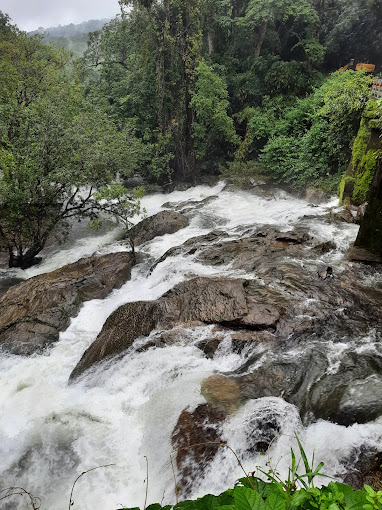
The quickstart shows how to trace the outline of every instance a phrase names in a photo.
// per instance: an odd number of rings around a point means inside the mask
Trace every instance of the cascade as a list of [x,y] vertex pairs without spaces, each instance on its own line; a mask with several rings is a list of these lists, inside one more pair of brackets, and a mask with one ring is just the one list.
[[[267,456],[260,452],[276,434],[268,453],[282,476],[287,476],[291,446],[296,450],[294,432],[298,434],[309,457],[314,451],[316,460],[325,462],[323,472],[340,480],[349,470],[349,462],[357,458],[363,449],[382,449],[382,419],[377,417],[362,423],[339,424],[328,420],[318,410],[323,392],[344,381],[347,385],[340,402],[341,417],[354,412],[353,402],[360,399],[373,405],[373,388],[382,388],[381,332],[378,326],[352,319],[342,337],[332,326],[347,318],[347,301],[340,303],[322,330],[285,334],[283,343],[275,348],[272,342],[247,342],[235,339],[230,327],[217,332],[213,323],[173,327],[175,341],[162,345],[156,343],[163,332],[154,329],[148,337],[140,337],[123,353],[94,366],[71,384],[67,380],[84,353],[96,338],[110,314],[126,303],[156,300],[176,285],[197,276],[245,279],[288,296],[298,296],[298,273],[290,290],[285,283],[291,267],[298,267],[317,286],[319,279],[317,272],[332,266],[334,278],[326,285],[338,285],[358,266],[347,261],[347,250],[357,233],[357,225],[330,221],[327,213],[336,206],[336,199],[315,206],[278,189],[270,193],[260,186],[249,191],[234,190],[220,183],[213,187],[198,186],[189,190],[147,196],[142,200],[148,216],[157,213],[168,202],[171,208],[183,203],[180,209],[189,218],[189,226],[175,233],[157,237],[137,248],[140,254],[131,279],[104,299],[85,302],[57,343],[45,351],[24,357],[0,353],[0,457],[1,489],[11,486],[21,486],[42,499],[42,509],[66,510],[73,481],[81,472],[106,464],[114,465],[98,469],[81,478],[75,488],[73,508],[111,510],[124,506],[144,508],[147,456],[149,469],[148,502],[175,503],[173,476],[170,457],[175,458],[172,436],[180,415],[187,408],[190,413],[207,401],[200,391],[203,381],[216,374],[240,380],[246,397],[230,411],[221,426],[220,437],[236,451],[246,470],[266,469]],[[213,257],[202,259],[196,251],[176,250],[154,265],[168,250],[212,231],[223,231],[227,236],[218,242],[238,241],[259,232],[265,237],[273,229],[286,234],[301,229],[314,240],[303,253],[299,251],[300,241],[293,241],[293,249],[274,260],[265,256],[250,269],[231,260],[214,262]],[[50,271],[93,253],[107,253],[128,250],[115,230],[98,236],[81,234],[67,246],[47,249],[41,264],[24,271],[2,271],[0,279],[27,278]],[[197,497],[208,492],[217,494],[243,475],[233,455],[222,448],[195,478],[187,496]],[[272,390],[257,398],[251,376],[260,370],[270,387],[274,383],[277,366],[293,379],[299,367],[307,368],[306,381],[272,394]],[[320,319],[321,299],[312,291],[310,298],[303,297],[295,321],[314,323]],[[363,288],[382,293],[382,273],[370,267],[360,272]],[[354,359],[380,368],[361,377],[351,363]],[[22,498],[0,501],[0,509],[28,508]],[[208,357],[199,345],[212,337],[219,338],[218,347]],[[335,241],[326,251],[316,247]],[[355,374],[353,383],[346,374]]]

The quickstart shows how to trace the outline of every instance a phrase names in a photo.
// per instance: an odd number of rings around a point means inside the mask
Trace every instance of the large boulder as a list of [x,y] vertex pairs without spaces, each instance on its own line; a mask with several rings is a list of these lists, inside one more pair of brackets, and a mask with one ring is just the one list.
[[199,277],[179,284],[156,301],[128,303],[122,306],[109,317],[97,339],[88,349],[72,373],[71,378],[78,376],[95,363],[100,361],[109,356],[118,354],[126,349],[140,336],[147,336],[153,329],[170,329],[177,325],[188,326],[204,324],[219,324],[231,327],[259,330],[264,329],[275,330],[280,319],[285,311],[286,301],[278,292],[266,288],[257,282],[252,280],[223,278],[219,277],[213,278]]
[[237,239],[224,239],[229,236],[223,230],[214,230],[205,235],[195,237],[187,240],[183,245],[170,248],[164,255],[155,262],[151,269],[152,270],[160,263],[164,261],[167,257],[181,254],[188,255],[197,254],[197,258],[200,262],[215,266],[231,263],[234,269],[253,271],[265,260],[277,264],[280,258],[286,256],[301,257],[316,244],[307,230],[301,228],[287,232],[282,232],[271,227],[265,227],[260,230],[247,232],[245,237]]
[[272,261],[272,265],[281,258],[286,256],[297,257],[301,257],[305,252],[307,246],[311,247],[312,243],[312,238],[306,231],[301,229],[296,231],[282,232],[272,228],[264,228],[247,237],[233,240],[223,240],[220,242],[216,242],[211,246],[201,246],[198,257],[202,262],[212,265],[219,265],[231,263],[233,269],[237,269],[249,271],[253,271],[266,261]]
[[240,385],[233,379],[219,375],[212,375],[203,381],[201,387],[201,393],[210,404],[225,411],[229,414],[234,412],[239,408],[241,401]]
[[167,234],[172,234],[185,227],[188,226],[189,222],[186,216],[178,212],[165,210],[147,218],[146,218],[130,229],[129,234],[130,237],[137,246],[153,239],[158,236],[161,236]]
[[220,425],[224,420],[226,416],[224,411],[206,403],[198,406],[193,411],[187,408],[183,410],[174,429],[172,436],[172,443],[173,447],[176,452],[176,463],[178,471],[178,483],[181,487],[183,496],[188,494],[194,482],[202,477],[204,472],[208,465],[213,459],[219,449],[219,443],[222,441]]
[[76,316],[82,303],[88,300],[105,298],[112,289],[120,287],[124,282],[130,278],[131,270],[134,263],[131,253],[121,252],[104,255],[88,257],[50,273],[34,277],[9,289],[0,299],[0,346],[2,350],[16,354],[31,354],[58,340],[60,331],[65,330],[69,326],[70,318]]
[[340,365],[335,373],[326,373],[309,388],[307,400],[311,411],[316,419],[324,419],[346,426],[356,423],[364,423],[374,420],[382,415],[382,403],[380,397],[382,389],[382,360],[378,356],[350,352],[342,357]]
[[355,223],[355,218],[350,207],[348,206],[344,206],[340,208],[330,212],[329,214],[329,218],[334,221],[339,222],[351,223]]

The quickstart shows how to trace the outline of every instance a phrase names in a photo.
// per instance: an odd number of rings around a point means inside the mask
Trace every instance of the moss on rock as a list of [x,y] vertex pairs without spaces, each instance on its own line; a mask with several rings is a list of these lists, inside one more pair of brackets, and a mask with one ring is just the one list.
[[347,170],[341,181],[339,189],[340,201],[341,205],[349,200],[355,205],[360,205],[367,201],[368,194],[375,175],[377,166],[382,157],[380,134],[380,130],[378,129],[379,115],[378,104],[372,99],[368,104],[361,122],[359,130],[353,145],[351,164]]
[[352,196],[352,202],[357,205],[364,203],[367,199],[367,195],[371,185],[374,177],[378,159],[381,157],[381,150],[369,150],[363,156],[360,163],[358,168],[358,172],[356,176],[354,190]]

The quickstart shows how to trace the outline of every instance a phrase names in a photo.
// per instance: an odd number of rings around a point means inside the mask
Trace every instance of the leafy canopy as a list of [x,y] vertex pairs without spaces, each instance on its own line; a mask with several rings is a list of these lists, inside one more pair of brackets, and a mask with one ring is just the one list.
[[97,189],[110,183],[118,170],[123,174],[130,173],[138,156],[128,148],[132,134],[128,129],[119,132],[102,108],[85,100],[78,82],[67,74],[68,55],[62,51],[44,45],[38,37],[30,37],[9,24],[4,16],[0,25],[0,235],[8,248],[10,266],[28,267],[43,248],[48,238],[53,235],[59,238],[65,235],[70,225],[70,218],[94,216],[100,208],[93,195]]

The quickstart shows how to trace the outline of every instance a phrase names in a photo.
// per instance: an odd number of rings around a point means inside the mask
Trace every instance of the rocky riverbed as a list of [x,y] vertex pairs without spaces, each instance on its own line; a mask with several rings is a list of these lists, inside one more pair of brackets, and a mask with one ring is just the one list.
[[[326,473],[360,486],[365,481],[380,480],[376,459],[382,450],[382,355],[381,351],[382,267],[351,262],[347,252],[358,230],[332,202],[313,203],[259,186],[246,192],[218,186],[213,188],[201,187],[184,192],[146,197],[147,207],[151,215],[133,229],[138,254],[135,266],[120,241],[103,248],[95,256],[15,285],[1,299],[0,337],[2,356],[4,402],[0,430],[7,459],[0,464],[5,484],[14,485],[18,479],[39,495],[48,491],[60,470],[66,485],[85,465],[115,463],[116,467],[103,474],[109,486],[97,487],[98,509],[111,508],[116,494],[125,505],[140,505],[143,489],[136,484],[144,469],[142,458],[147,454],[155,481],[149,500],[161,501],[160,493],[166,488],[165,501],[172,502],[170,454],[173,450],[183,497],[224,488],[241,474],[227,452],[213,445],[188,448],[193,444],[223,441],[232,446],[250,471],[264,464],[261,455],[268,452],[285,471],[295,431],[308,451],[325,462]],[[36,406],[42,380],[31,372],[34,359],[35,369],[48,379],[48,403],[37,410],[23,399],[28,394]],[[96,496],[87,487],[78,499],[86,507],[96,501]],[[38,477],[31,472],[41,461],[50,463],[52,470]],[[21,408],[23,417],[16,419],[16,429],[10,434],[11,418]],[[8,378],[16,375],[18,368],[26,373],[13,382]],[[61,499],[56,488],[46,497]]]

